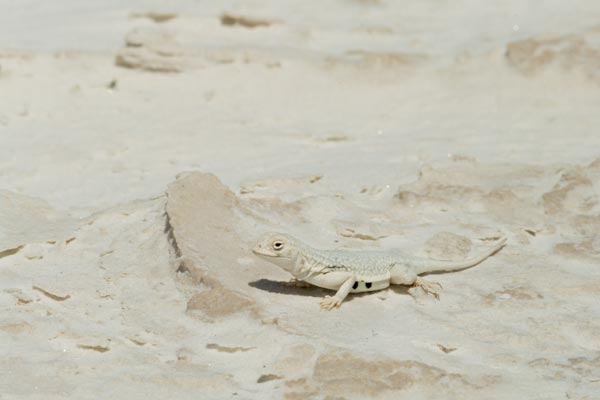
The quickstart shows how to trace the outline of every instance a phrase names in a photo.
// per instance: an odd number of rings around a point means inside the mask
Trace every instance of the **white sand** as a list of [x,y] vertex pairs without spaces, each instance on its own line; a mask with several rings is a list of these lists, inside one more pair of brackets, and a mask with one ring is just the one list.
[[[593,0],[530,2],[344,1],[315,5],[309,2],[220,2],[100,1],[47,3],[0,0],[0,399],[74,398],[409,399],[595,399],[600,391],[600,5]],[[290,277],[249,253],[254,240],[265,230],[286,230],[320,247],[399,248],[423,256],[460,259],[490,243],[484,239],[506,233],[510,245],[475,269],[432,277],[445,287],[439,302],[398,289],[354,297],[330,314],[319,310],[320,289],[289,289],[280,284]]]

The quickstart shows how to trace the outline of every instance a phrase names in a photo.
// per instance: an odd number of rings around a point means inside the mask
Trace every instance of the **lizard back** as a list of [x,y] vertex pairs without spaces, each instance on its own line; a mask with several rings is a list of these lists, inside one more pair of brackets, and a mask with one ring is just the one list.
[[355,251],[333,250],[316,250],[311,256],[314,262],[323,266],[332,271],[351,271],[358,275],[366,277],[386,275],[391,269],[403,256],[399,252],[381,251]]

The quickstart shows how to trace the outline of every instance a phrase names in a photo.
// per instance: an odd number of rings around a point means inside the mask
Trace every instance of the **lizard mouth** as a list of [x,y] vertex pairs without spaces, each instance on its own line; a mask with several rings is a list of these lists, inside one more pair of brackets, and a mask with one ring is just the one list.
[[264,247],[257,246],[252,249],[252,251],[255,255],[260,257],[261,258],[267,259],[271,260],[275,258],[280,259],[288,259],[289,257],[282,254],[271,251],[269,249],[265,249]]
[[275,255],[273,254],[272,254],[267,251],[261,246],[257,246],[253,248],[252,251],[255,255],[262,256],[267,256],[271,257]]
[[252,252],[257,255],[262,256],[273,257],[277,257],[279,254],[271,249],[269,245],[264,243],[265,242],[260,242],[256,244],[255,244],[253,248],[252,247]]

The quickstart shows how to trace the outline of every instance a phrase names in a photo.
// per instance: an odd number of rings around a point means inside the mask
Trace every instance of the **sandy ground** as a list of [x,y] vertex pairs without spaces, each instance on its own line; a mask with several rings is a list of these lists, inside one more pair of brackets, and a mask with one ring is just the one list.
[[[88,1],[0,1],[0,399],[120,398],[301,399],[598,399],[600,385],[600,3],[591,0],[534,2],[502,0],[487,4],[466,0],[450,3],[341,0],[316,6],[308,2],[236,2]],[[508,235],[508,246],[474,269],[433,276],[444,286],[440,301],[399,288],[349,298],[336,312],[320,311],[318,304],[326,290],[285,287],[289,275],[251,255],[253,243],[266,230],[285,231],[321,248],[376,249],[397,248],[427,258],[460,260],[489,246],[494,236]]]

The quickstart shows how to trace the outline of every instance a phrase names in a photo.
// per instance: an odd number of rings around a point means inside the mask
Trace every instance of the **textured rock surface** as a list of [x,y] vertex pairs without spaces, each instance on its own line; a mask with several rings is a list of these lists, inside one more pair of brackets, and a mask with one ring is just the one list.
[[527,74],[538,73],[554,65],[569,71],[577,71],[596,80],[600,78],[600,25],[580,34],[574,34],[550,37],[538,37],[512,42],[507,45],[506,55],[509,63],[522,72]]
[[[597,350],[573,350],[568,330],[578,329],[591,340],[598,325],[590,320],[564,325],[570,315],[586,312],[588,295],[599,291],[580,277],[596,274],[593,260],[565,268],[543,255],[559,231],[566,237],[574,220],[584,224],[590,231],[573,231],[571,238],[590,248],[598,233],[589,227],[598,211],[597,198],[586,191],[571,195],[574,204],[583,199],[591,206],[584,215],[575,207],[547,213],[543,199],[567,178],[575,170],[593,193],[600,183],[595,168],[571,166],[549,167],[500,166],[461,162],[439,168],[425,167],[417,181],[400,186],[399,193],[414,193],[413,202],[406,204],[404,195],[391,195],[384,208],[379,204],[369,209],[355,207],[363,193],[305,199],[299,212],[309,215],[316,208],[335,208],[339,214],[352,214],[358,224],[376,212],[391,225],[436,220],[435,225],[419,223],[410,230],[410,239],[401,239],[406,247],[431,258],[462,259],[469,255],[472,238],[485,242],[508,233],[510,245],[484,264],[464,272],[435,276],[446,288],[439,303],[414,303],[405,293],[392,289],[385,293],[357,296],[346,302],[340,310],[330,313],[319,312],[315,296],[322,295],[323,290],[290,288],[270,278],[282,272],[259,260],[246,257],[253,242],[250,232],[274,229],[274,222],[260,217],[261,213],[270,212],[287,231],[300,231],[292,217],[284,214],[288,206],[265,198],[270,185],[279,186],[277,182],[261,183],[261,195],[247,190],[239,199],[213,176],[197,173],[184,175],[170,186],[167,209],[175,241],[184,259],[204,266],[205,272],[218,282],[218,290],[210,289],[194,294],[189,304],[219,303],[219,307],[199,307],[214,323],[230,316],[233,309],[244,312],[250,304],[258,306],[247,316],[272,326],[261,335],[277,343],[292,332],[299,352],[308,351],[309,357],[296,361],[305,367],[291,371],[279,360],[257,383],[271,382],[284,391],[285,398],[309,398],[321,396],[396,398],[399,394],[427,399],[441,392],[473,397],[512,392],[509,388],[524,380],[534,387],[545,387],[548,395],[562,386],[539,377],[530,364],[538,365],[536,354],[551,354],[551,359],[573,359],[597,354]],[[344,246],[363,245],[365,239],[339,234],[337,245],[316,231],[304,238],[315,245]],[[553,251],[566,255],[585,252],[574,245],[558,244]],[[390,232],[376,247],[387,247],[400,238]],[[582,293],[552,289],[558,280],[563,288],[582,287]],[[453,216],[458,213],[470,223],[456,223]],[[578,390],[585,386],[592,390],[593,382],[579,382]],[[452,227],[464,235],[436,230]],[[526,213],[531,219],[527,225],[519,218]],[[316,336],[322,350],[314,350]]]

